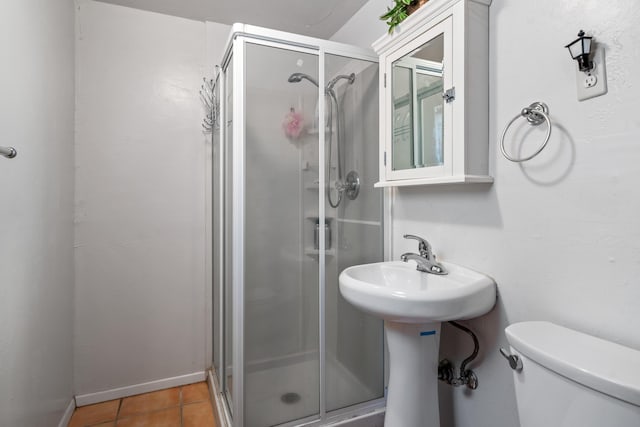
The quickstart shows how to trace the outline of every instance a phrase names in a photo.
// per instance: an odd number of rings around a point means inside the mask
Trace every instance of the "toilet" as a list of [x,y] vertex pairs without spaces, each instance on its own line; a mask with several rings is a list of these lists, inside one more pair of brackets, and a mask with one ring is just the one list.
[[515,367],[513,374],[517,404],[521,427],[640,427],[640,351],[623,346],[548,322],[533,321],[511,324],[505,330],[512,354],[518,357],[522,364]]

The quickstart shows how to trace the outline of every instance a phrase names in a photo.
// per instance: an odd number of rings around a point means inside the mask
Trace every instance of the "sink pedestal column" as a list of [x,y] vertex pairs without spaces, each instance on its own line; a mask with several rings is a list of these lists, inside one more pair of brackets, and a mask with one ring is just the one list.
[[440,322],[416,324],[385,321],[384,325],[389,351],[389,380],[385,421],[385,427],[439,427],[438,384],[438,361],[440,333]]

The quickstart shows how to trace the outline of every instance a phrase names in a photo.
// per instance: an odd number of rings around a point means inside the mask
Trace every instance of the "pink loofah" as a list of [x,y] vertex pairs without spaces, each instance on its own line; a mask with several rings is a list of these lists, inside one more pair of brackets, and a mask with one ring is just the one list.
[[304,125],[304,119],[302,114],[296,112],[294,108],[291,108],[289,112],[286,114],[282,123],[282,127],[284,131],[286,136],[291,139],[298,139],[302,133]]

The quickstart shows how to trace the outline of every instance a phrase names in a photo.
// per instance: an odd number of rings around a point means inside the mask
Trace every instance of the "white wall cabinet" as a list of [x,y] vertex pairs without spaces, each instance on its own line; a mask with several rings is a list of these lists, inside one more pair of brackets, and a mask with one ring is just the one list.
[[455,183],[491,183],[494,179],[488,175],[489,134],[488,129],[489,100],[488,93],[488,63],[489,7],[492,0],[431,0],[401,24],[391,35],[385,35],[374,43],[373,47],[380,57],[380,180],[376,187]]

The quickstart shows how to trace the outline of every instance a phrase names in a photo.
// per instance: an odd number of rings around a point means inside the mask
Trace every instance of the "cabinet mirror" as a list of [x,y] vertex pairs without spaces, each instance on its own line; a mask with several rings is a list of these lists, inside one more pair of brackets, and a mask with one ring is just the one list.
[[443,75],[444,34],[440,34],[408,54],[394,61],[392,67],[392,170],[399,170],[439,166],[444,165],[443,124],[443,90],[444,86]]

